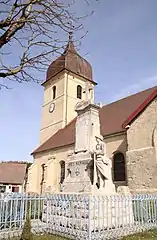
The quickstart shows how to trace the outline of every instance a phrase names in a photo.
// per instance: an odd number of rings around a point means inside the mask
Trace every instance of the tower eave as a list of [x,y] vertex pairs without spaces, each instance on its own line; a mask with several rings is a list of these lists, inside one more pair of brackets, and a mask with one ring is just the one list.
[[43,86],[51,80],[51,79],[55,77],[62,72],[65,71],[69,72],[76,75],[77,76],[82,77],[80,78],[86,79],[84,80],[91,82],[95,87],[97,84],[97,82],[93,81],[95,80],[89,79],[79,74],[74,72],[67,68],[64,68],[62,69],[58,72],[55,74],[50,77],[52,78],[46,79],[42,84],[41,82],[41,86]]

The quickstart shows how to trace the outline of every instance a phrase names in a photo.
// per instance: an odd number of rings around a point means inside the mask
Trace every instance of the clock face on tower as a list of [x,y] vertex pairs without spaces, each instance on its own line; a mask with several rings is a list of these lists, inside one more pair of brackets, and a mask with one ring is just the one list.
[[49,112],[52,113],[54,111],[55,107],[55,103],[51,103],[49,107]]

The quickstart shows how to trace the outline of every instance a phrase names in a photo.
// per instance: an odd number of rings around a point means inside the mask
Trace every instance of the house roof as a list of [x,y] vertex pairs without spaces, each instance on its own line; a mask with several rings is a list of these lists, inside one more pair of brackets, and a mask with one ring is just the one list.
[[7,163],[3,162],[4,163],[0,163],[0,183],[17,184],[23,184],[25,177],[26,172],[27,164],[15,163],[11,162]]
[[[104,136],[127,131],[125,127],[133,121],[157,95],[157,86],[154,87],[146,90],[127,97],[117,101],[104,106],[100,109],[100,118],[101,134]],[[76,118],[70,122],[67,126],[62,129],[59,130],[46,141],[35,150],[32,154],[60,147],[67,146],[71,145],[75,143],[75,128]]]

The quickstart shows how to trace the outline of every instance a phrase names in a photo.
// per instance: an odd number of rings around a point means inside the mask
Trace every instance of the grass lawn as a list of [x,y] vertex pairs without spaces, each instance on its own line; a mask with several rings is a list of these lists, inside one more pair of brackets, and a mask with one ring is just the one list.
[[137,234],[129,236],[124,237],[120,240],[157,240],[157,230],[149,230],[151,231],[144,232]]
[[[123,240],[157,240],[157,230],[151,230],[149,231],[140,233],[128,236],[126,236],[120,239]],[[33,235],[33,239],[31,240],[69,240],[69,239],[62,237],[46,234],[42,235]],[[21,238],[12,238],[9,240],[18,240]]]
[[33,240],[69,240],[67,238],[59,237],[60,236],[48,235],[39,235],[41,236],[37,235],[39,236],[35,235],[37,236],[33,236]]
[[[151,230],[149,231],[140,233],[125,237],[124,237],[120,240],[157,240],[157,230]],[[35,236],[34,235],[33,240],[68,240],[67,238],[63,238],[58,236],[48,235],[41,235],[39,236]]]
[[[31,240],[69,240],[69,239],[62,237],[53,235],[45,234],[43,235],[33,235],[33,239]],[[20,240],[20,238],[18,237],[12,237],[14,238],[10,238],[10,240]]]

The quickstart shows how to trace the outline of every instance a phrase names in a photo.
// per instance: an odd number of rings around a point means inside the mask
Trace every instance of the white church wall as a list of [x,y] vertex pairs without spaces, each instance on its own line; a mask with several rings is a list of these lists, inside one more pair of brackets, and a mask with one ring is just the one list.
[[[49,82],[45,84],[44,89],[44,102],[42,108],[42,117],[41,121],[40,138],[40,143],[42,143],[48,139],[51,136],[58,130],[65,126],[65,120],[63,116],[64,110],[63,99],[65,98],[64,94],[65,84],[65,73],[63,73],[53,78],[53,81],[49,81]],[[49,112],[49,108],[52,101],[55,105],[54,111],[53,112]],[[53,86],[56,86],[56,95],[55,99],[53,99]]]
[[60,186],[59,181],[60,183],[60,161],[65,161],[67,160],[67,156],[69,152],[74,150],[74,146],[67,146],[69,147],[64,147],[59,149],[38,153],[34,155],[34,163],[29,171],[28,180],[28,192],[33,192],[40,193],[41,189],[41,185],[40,185],[42,177],[42,164],[46,164],[45,172],[44,187],[44,191],[51,191],[49,192],[55,191],[59,191]]

